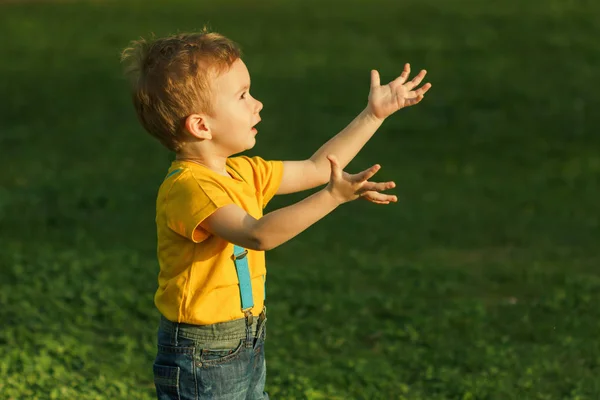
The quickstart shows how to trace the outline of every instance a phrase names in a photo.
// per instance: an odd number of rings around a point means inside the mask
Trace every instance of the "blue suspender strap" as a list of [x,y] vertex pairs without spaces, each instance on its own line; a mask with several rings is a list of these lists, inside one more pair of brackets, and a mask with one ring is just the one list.
[[[248,251],[240,246],[234,245],[234,249],[233,258],[239,283],[242,311],[246,318],[247,325],[252,325],[253,321],[253,317],[251,310],[254,306],[251,281],[249,271],[247,255]],[[266,301],[266,276],[263,274],[264,290],[264,298]],[[261,312],[261,318],[265,317]]]
[[239,282],[242,312],[247,315],[254,306],[253,300],[252,289],[248,265],[247,254],[248,251],[240,246],[234,245],[234,252],[233,257]]

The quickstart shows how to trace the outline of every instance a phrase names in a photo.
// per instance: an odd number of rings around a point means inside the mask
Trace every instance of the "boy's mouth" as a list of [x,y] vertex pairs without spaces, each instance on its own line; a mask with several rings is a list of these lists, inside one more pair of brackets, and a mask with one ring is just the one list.
[[259,122],[260,124],[261,119],[260,119],[252,126],[251,131],[255,133],[256,135],[257,131],[256,126]]

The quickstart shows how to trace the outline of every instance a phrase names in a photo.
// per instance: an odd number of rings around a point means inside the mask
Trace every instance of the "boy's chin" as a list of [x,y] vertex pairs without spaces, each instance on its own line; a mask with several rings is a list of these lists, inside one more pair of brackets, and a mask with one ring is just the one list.
[[252,149],[256,144],[256,139],[254,137],[249,140],[248,145],[246,149],[247,150]]
[[238,154],[251,149],[255,147],[256,143],[256,141],[253,137],[252,139],[248,141],[247,145],[243,147],[239,147],[232,151],[231,154],[232,155]]

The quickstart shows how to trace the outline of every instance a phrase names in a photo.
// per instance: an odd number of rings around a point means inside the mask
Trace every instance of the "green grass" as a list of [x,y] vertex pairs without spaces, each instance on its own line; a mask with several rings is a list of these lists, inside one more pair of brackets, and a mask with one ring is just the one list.
[[[392,116],[348,168],[352,173],[378,162],[384,167],[377,177],[397,181],[399,204],[381,207],[362,202],[345,205],[303,234],[267,255],[269,272],[268,390],[274,399],[600,399],[600,310],[600,158],[598,72],[600,61],[600,6],[596,2],[545,0],[488,2],[446,1],[303,1],[217,2],[152,1],[49,2],[0,5],[0,96],[0,399],[152,399],[152,370],[158,314],[152,303],[156,282],[154,195],[172,157],[141,130],[135,118],[118,61],[119,52],[132,38],[200,28],[205,23],[241,43],[253,80],[253,94],[265,103],[257,146],[250,153],[273,159],[304,159],[347,124],[366,104],[370,68],[379,68],[384,81],[395,77],[408,60],[414,69],[427,68],[433,87],[422,104]],[[268,209],[289,205],[306,194],[276,198]]]

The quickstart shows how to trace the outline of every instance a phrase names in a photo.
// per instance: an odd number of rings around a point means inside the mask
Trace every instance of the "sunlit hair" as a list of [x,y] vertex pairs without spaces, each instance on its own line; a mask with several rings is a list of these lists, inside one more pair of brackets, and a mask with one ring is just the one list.
[[169,149],[176,152],[182,147],[182,134],[186,117],[194,113],[205,113],[210,115],[213,111],[211,101],[211,79],[226,71],[236,59],[240,58],[240,50],[236,43],[217,33],[209,32],[206,28],[198,33],[179,34],[162,38],[142,39],[133,42],[122,52],[121,60],[125,65],[125,72],[131,79],[133,101],[138,118],[145,129]]

